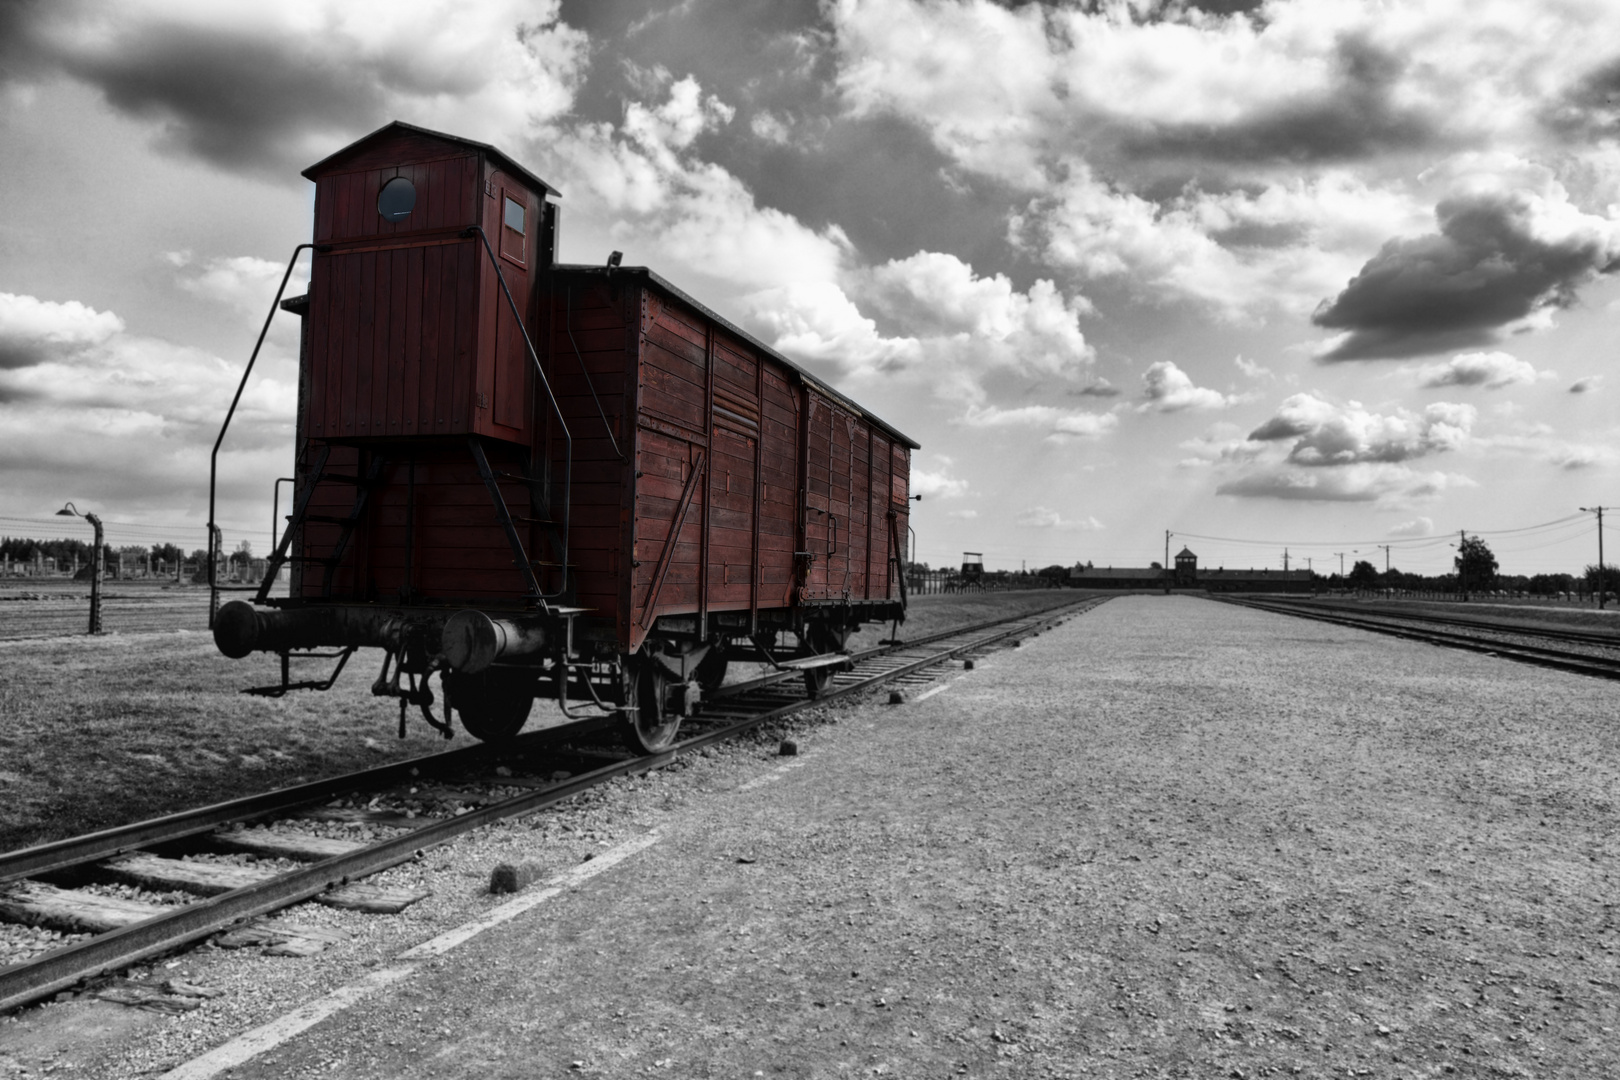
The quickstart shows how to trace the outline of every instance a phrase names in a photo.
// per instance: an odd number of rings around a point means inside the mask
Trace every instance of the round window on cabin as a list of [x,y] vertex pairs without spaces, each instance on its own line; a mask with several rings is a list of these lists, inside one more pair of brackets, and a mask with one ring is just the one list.
[[415,185],[406,177],[396,176],[383,185],[378,195],[377,208],[380,216],[390,222],[399,222],[408,217],[414,208],[416,197]]

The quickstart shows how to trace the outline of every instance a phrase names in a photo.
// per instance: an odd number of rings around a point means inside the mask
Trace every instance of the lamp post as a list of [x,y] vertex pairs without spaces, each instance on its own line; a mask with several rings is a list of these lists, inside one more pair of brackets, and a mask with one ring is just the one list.
[[1603,513],[1607,508],[1601,506],[1589,507],[1580,507],[1581,512],[1592,512],[1596,514],[1598,529],[1598,606],[1601,611],[1604,606],[1606,595],[1603,546]]
[[88,633],[95,635],[102,633],[101,603],[101,584],[103,569],[103,525],[101,519],[93,512],[80,513],[72,502],[67,502],[63,509],[56,512],[57,516],[77,516],[85,518],[92,526],[94,531],[93,543],[94,547],[91,565],[91,594]]

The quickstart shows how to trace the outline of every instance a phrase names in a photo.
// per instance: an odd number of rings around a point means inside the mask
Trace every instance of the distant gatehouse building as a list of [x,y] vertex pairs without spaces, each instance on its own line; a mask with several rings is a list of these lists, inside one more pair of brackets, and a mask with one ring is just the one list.
[[1309,593],[1313,591],[1313,573],[1309,570],[1277,570],[1263,569],[1229,570],[1223,567],[1212,570],[1198,568],[1196,554],[1185,547],[1175,556],[1173,568],[1097,568],[1078,564],[1070,570],[1067,584],[1071,587],[1090,589],[1140,590],[1193,589],[1215,592],[1268,592]]

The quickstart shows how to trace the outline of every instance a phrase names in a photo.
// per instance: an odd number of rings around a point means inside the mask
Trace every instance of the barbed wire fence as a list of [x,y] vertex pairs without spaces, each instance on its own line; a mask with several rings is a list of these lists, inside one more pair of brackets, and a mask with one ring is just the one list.
[[[92,609],[93,527],[82,517],[58,516],[39,518],[0,514],[0,537],[34,544],[31,558],[12,554],[24,545],[12,542],[0,560],[0,640],[24,640],[86,635],[98,621],[103,633],[206,632],[210,623],[206,526],[199,523],[103,522],[104,564],[97,611]],[[252,585],[262,580],[265,556],[272,548],[268,528],[224,527],[219,545],[221,584]],[[284,567],[270,595],[286,596],[288,575]],[[73,546],[73,550],[54,556],[45,554],[43,546]]]

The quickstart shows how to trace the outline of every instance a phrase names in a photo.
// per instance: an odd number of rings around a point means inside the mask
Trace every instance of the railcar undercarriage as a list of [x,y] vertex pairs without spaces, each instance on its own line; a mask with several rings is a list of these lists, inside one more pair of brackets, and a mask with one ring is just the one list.
[[[673,743],[683,718],[691,715],[704,695],[721,687],[731,663],[760,663],[776,669],[802,670],[808,693],[817,698],[846,665],[844,645],[862,622],[904,619],[902,604],[829,605],[758,612],[753,634],[737,613],[713,613],[703,634],[696,616],[661,618],[636,653],[624,654],[587,618],[586,609],[561,607],[530,613],[365,604],[308,604],[290,607],[259,607],[239,599],[222,606],[215,619],[214,639],[222,654],[237,660],[258,651],[281,657],[281,683],[244,692],[275,697],[294,690],[328,690],[357,648],[382,649],[384,660],[371,692],[399,700],[399,732],[403,738],[411,706],[447,739],[453,735],[452,714],[471,737],[496,743],[521,732],[536,701],[552,700],[569,720],[597,718],[618,726],[630,750],[656,753]],[[326,680],[292,681],[292,661],[336,658],[336,668]],[[441,691],[437,697],[427,684],[438,673]]]

